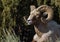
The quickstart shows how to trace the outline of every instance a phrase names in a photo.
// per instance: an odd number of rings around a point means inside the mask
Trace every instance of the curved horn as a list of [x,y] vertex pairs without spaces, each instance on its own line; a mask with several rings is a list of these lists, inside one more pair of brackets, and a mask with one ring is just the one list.
[[49,21],[52,20],[53,16],[53,11],[51,7],[46,5],[43,5],[39,7],[38,6],[37,11],[43,12],[43,11],[47,13],[48,16],[47,17],[45,20]]

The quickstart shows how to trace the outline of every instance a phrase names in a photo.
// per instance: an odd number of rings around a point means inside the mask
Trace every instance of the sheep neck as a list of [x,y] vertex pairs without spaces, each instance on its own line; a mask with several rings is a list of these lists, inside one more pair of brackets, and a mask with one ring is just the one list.
[[43,33],[49,32],[48,31],[47,24],[44,24],[40,22],[38,22],[34,25],[35,31],[38,35],[39,36],[41,37]]

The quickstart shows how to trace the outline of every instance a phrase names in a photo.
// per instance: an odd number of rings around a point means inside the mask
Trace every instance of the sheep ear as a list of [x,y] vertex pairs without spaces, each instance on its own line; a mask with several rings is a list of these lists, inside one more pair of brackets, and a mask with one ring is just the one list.
[[34,11],[32,10],[36,9],[35,5],[31,5],[30,7],[30,11]]

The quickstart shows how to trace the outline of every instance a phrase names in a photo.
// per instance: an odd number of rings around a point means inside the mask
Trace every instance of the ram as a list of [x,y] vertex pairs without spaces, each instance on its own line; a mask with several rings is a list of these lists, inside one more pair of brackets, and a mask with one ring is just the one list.
[[31,10],[30,14],[27,20],[28,25],[29,25],[33,24],[34,26],[34,28],[36,33],[33,38],[33,41],[40,42],[45,42],[51,38],[52,40],[52,42],[56,42],[56,40],[59,36],[60,38],[60,32],[59,34],[60,30],[60,25],[56,23],[53,19],[53,13],[54,15],[53,10],[50,6],[46,5],[42,5],[37,8],[33,5],[32,4],[30,8],[32,9]]

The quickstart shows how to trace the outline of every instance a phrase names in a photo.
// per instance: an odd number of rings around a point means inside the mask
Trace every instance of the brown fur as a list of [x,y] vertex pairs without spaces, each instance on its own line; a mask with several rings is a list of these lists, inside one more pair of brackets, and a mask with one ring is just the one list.
[[[46,19],[51,20],[52,18],[53,12],[51,8],[52,7],[46,6],[48,5],[43,5],[39,7],[38,6],[37,10],[34,5],[30,6],[31,10],[29,18],[30,19],[34,22],[32,23],[36,26],[34,26],[36,34],[40,37],[44,34],[42,33],[46,33],[47,31],[46,24],[47,24],[44,18],[43,21],[41,18],[40,11],[44,11],[47,12],[48,16],[48,18]],[[42,28],[38,27],[38,25],[40,25],[44,27]],[[38,24],[37,22],[38,20]],[[33,7],[34,7],[34,8],[33,9]],[[49,8],[50,8],[50,9],[49,10]],[[50,17],[50,18],[49,19],[49,17]],[[42,24],[39,24],[40,23]]]
[[[55,32],[53,28],[51,27],[50,29],[50,25],[49,21],[51,21],[53,16],[53,12],[52,8],[46,5],[43,5],[37,8],[34,8],[30,13],[30,15],[28,19],[28,22],[30,22],[30,24],[34,24],[34,28],[36,33],[33,38],[33,42],[45,42],[49,39],[50,35],[53,41],[54,42],[55,42],[56,38],[55,40],[55,36],[54,32]],[[47,12],[48,16],[47,18],[43,18],[41,12],[42,11],[43,11]],[[31,8],[32,8],[32,7],[31,6]]]

